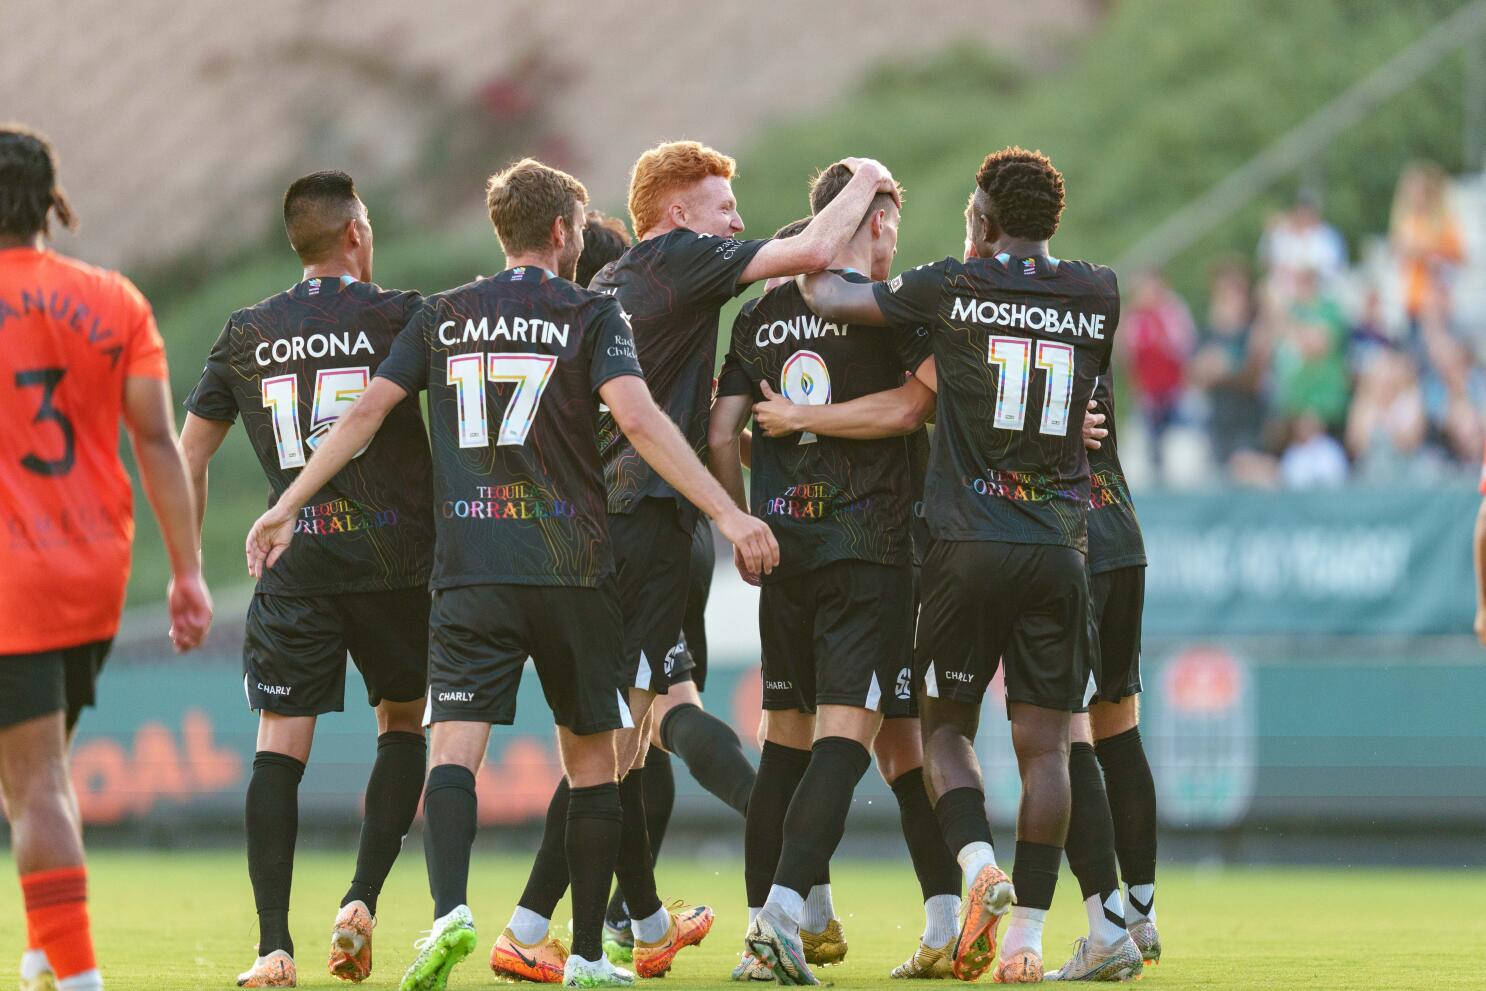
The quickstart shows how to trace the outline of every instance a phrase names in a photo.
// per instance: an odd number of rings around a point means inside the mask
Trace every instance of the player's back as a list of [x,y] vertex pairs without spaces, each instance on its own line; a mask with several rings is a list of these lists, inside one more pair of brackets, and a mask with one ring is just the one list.
[[1089,533],[1088,560],[1090,572],[1095,573],[1146,564],[1142,533],[1119,457],[1112,370],[1100,376],[1093,393],[1095,409],[1105,417],[1104,425],[1108,432],[1099,449],[1088,452],[1090,472]]
[[164,350],[148,302],[125,277],[48,251],[23,247],[0,250],[0,514],[6,536],[0,548],[0,654],[32,652],[106,639],[116,632],[129,572],[133,526],[131,485],[118,453],[126,377],[167,378]]
[[639,373],[632,338],[616,301],[527,265],[429,297],[417,320],[409,326],[382,375],[410,391],[427,387],[434,462],[437,545],[432,588],[475,584],[596,585],[613,570],[607,535],[604,486],[597,444],[597,390],[609,377]]
[[1086,509],[1089,497],[1089,468],[1082,441],[1083,416],[1098,376],[1107,369],[1120,304],[1113,271],[1087,262],[1001,255],[991,259],[947,260],[900,275],[879,298],[891,315],[898,292],[919,299],[918,310],[929,309],[940,399],[926,494],[930,524],[936,539],[1062,544],[1083,549],[1086,544]]
[[[777,439],[756,431],[752,447],[751,510],[769,523],[781,545],[781,564],[767,580],[776,581],[836,560],[853,559],[901,565],[911,560],[909,520],[915,498],[907,442],[899,436],[874,440],[854,440],[803,433]],[[844,402],[899,386],[924,350],[921,340],[906,333],[833,323],[810,311],[796,285],[786,282],[745,307],[734,324],[732,340],[718,388],[719,395],[749,395],[762,400],[759,382],[766,382],[792,402],[813,405]],[[868,281],[857,273],[845,274],[850,281]]]
[[[211,352],[201,378],[185,403],[190,412],[207,419],[230,421],[240,416],[269,485],[269,504],[281,495],[337,420],[364,391],[398,335],[421,305],[421,296],[343,278],[313,278],[232,314]],[[372,442],[330,481],[302,510],[290,548],[259,582],[258,591],[298,596],[380,591],[418,586],[427,582],[432,549],[431,472],[427,438],[416,398],[410,398],[393,410]]]

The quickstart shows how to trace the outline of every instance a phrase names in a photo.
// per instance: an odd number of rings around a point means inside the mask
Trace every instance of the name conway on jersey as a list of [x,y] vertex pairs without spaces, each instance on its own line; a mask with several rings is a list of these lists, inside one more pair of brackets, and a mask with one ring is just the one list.
[[[907,439],[848,440],[805,433],[774,439],[759,431],[754,434],[750,494],[751,510],[769,523],[781,545],[781,565],[764,581],[777,581],[836,560],[854,559],[886,564],[905,564],[913,558],[908,525],[915,499]],[[833,323],[809,311],[796,285],[788,282],[743,309],[734,324],[731,345],[718,386],[719,395],[748,395],[761,400],[760,382],[766,382],[795,403],[812,404],[842,402],[902,385],[905,373],[927,354],[926,337]],[[844,277],[861,283],[868,280],[851,271]]]
[[[194,415],[226,422],[241,416],[251,445],[269,481],[269,504],[282,494],[336,420],[354,403],[390,352],[397,335],[422,304],[418,293],[389,291],[345,277],[310,279],[230,316],[185,404]],[[376,437],[301,510],[290,547],[258,583],[259,592],[301,596],[387,590],[424,585],[431,563],[432,528],[429,449],[417,402],[410,399],[395,408]]]
[[1083,416],[1098,377],[1107,370],[1120,301],[1113,271],[1085,262],[1003,255],[990,259],[946,260],[914,269],[874,289],[879,306],[892,325],[929,327],[941,398],[925,493],[930,530],[936,539],[1058,544],[1086,550],[1089,464],[1081,438]]
[[608,542],[603,478],[595,437],[598,429],[597,388],[615,376],[641,373],[630,328],[614,298],[585,290],[536,267],[519,267],[431,297],[404,330],[378,374],[413,393],[427,388],[434,467],[434,518],[438,536],[431,584],[435,589],[477,584],[596,586],[614,570]]

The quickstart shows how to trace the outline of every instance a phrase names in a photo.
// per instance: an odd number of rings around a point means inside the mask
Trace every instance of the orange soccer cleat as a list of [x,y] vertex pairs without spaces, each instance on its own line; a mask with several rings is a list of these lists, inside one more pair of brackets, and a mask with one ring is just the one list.
[[335,921],[328,964],[329,972],[340,979],[358,983],[370,976],[372,965],[372,931],[375,926],[375,920],[366,904],[359,900],[353,900],[341,908]]
[[1014,889],[1007,875],[996,866],[987,865],[978,872],[967,895],[960,933],[955,943],[952,968],[955,978],[964,981],[975,981],[989,969],[994,961],[997,947],[996,936],[999,923],[1015,901]]
[[250,970],[239,975],[236,981],[237,987],[250,988],[292,988],[297,986],[297,973],[293,959],[282,950],[276,950],[267,955],[258,957]]
[[998,963],[993,978],[994,983],[1038,983],[1044,980],[1044,970],[1042,958],[1036,951],[1025,949],[1012,953]]
[[635,939],[633,961],[637,976],[643,978],[661,977],[669,971],[676,955],[682,948],[700,944],[710,931],[715,917],[712,909],[706,906],[687,907],[678,903],[669,909],[670,925],[666,935],[654,944]]
[[561,941],[549,935],[536,943],[526,944],[517,940],[510,929],[506,928],[493,946],[490,959],[491,970],[500,978],[543,983],[561,983],[569,951]]

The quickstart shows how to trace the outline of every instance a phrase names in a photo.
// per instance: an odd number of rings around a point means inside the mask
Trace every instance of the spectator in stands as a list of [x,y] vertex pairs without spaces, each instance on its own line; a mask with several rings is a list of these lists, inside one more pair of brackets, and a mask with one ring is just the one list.
[[1196,344],[1196,332],[1190,312],[1184,301],[1169,288],[1160,273],[1151,272],[1138,279],[1132,305],[1123,318],[1118,340],[1122,342],[1127,352],[1140,410],[1150,439],[1153,466],[1158,477],[1162,471],[1162,443],[1166,433],[1175,420],[1186,389],[1186,367]]
[[1431,294],[1448,290],[1453,274],[1464,259],[1464,246],[1460,222],[1451,205],[1447,177],[1440,167],[1432,163],[1416,163],[1403,172],[1397,185],[1392,211],[1389,242],[1400,266],[1404,305],[1412,338],[1417,338],[1420,316]]
[[1241,260],[1229,259],[1212,267],[1209,284],[1209,307],[1204,329],[1206,339],[1190,365],[1191,385],[1206,392],[1209,402],[1209,432],[1214,460],[1225,468],[1237,452],[1257,450],[1264,416],[1262,393],[1262,367],[1252,343],[1255,316],[1252,284],[1248,268]]
[[1432,439],[1448,457],[1462,465],[1473,464],[1482,446],[1482,427],[1479,410],[1486,408],[1486,376],[1473,353],[1453,327],[1451,297],[1446,287],[1436,285],[1425,294],[1419,316],[1419,340],[1426,358],[1423,386],[1424,398]]
[[1296,417],[1291,425],[1291,438],[1280,460],[1280,478],[1284,488],[1297,489],[1338,487],[1346,483],[1349,466],[1346,453],[1341,444],[1327,431],[1324,422],[1314,413],[1307,411]]
[[1322,219],[1317,198],[1303,190],[1292,210],[1274,215],[1259,243],[1259,255],[1266,274],[1266,289],[1282,302],[1295,298],[1300,290],[1300,284],[1306,273],[1314,275],[1323,287],[1331,288],[1346,268],[1348,260],[1345,241],[1337,230]]
[[1270,332],[1271,368],[1274,414],[1278,417],[1281,437],[1293,434],[1293,421],[1304,415],[1314,416],[1327,430],[1339,435],[1345,423],[1350,392],[1350,380],[1347,357],[1350,328],[1344,312],[1336,298],[1322,289],[1319,273],[1305,268],[1295,274],[1296,297],[1287,305],[1276,303]]
[[1425,449],[1427,421],[1417,365],[1407,353],[1389,350],[1376,355],[1359,378],[1346,426],[1346,446],[1354,461],[1353,479],[1370,484],[1395,485],[1418,480],[1434,471]]

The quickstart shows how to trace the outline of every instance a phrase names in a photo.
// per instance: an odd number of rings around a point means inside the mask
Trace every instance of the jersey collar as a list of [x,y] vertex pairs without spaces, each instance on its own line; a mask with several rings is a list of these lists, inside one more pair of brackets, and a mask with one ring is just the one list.
[[504,270],[492,277],[495,281],[510,282],[529,282],[539,284],[547,280],[557,278],[555,273],[537,266],[518,266]]

